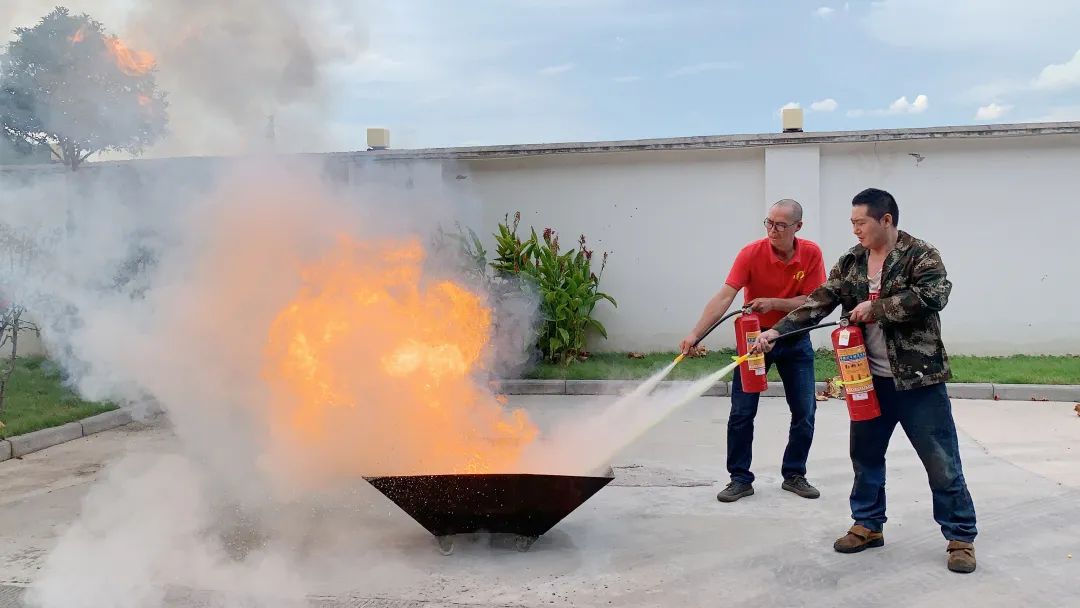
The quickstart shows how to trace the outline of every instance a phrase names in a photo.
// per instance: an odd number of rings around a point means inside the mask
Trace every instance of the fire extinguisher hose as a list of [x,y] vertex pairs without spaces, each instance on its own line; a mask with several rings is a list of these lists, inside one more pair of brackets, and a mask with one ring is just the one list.
[[784,339],[804,334],[817,329],[838,325],[847,320],[845,316],[842,321],[838,321],[823,323],[809,327],[795,330],[777,336],[773,341],[775,342]]
[[[726,320],[736,315],[744,312],[744,309],[740,308],[725,315],[715,322],[691,345],[691,349],[697,347],[699,343]],[[686,356],[680,353],[675,360],[676,364],[682,361]]]

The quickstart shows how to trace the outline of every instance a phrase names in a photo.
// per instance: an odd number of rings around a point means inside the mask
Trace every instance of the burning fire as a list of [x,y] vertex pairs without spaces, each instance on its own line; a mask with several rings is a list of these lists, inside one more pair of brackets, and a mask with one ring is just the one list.
[[148,73],[154,66],[156,61],[153,55],[147,52],[129,49],[118,37],[112,36],[104,39],[106,49],[116,62],[120,70],[129,76],[138,76]]
[[152,103],[152,99],[148,96],[140,93],[137,97],[138,104],[142,107],[148,107]]
[[[147,73],[156,65],[156,59],[151,53],[131,49],[121,40],[115,36],[107,36],[102,39],[106,51],[114,60],[121,71],[130,76],[139,76]],[[83,25],[67,38],[72,46],[85,41],[86,37],[87,26]]]
[[270,328],[264,373],[273,393],[272,431],[274,439],[318,457],[320,469],[359,474],[479,473],[512,470],[524,447],[538,435],[535,427],[521,411],[508,412],[471,374],[482,368],[492,322],[491,312],[476,293],[453,281],[424,282],[421,267],[426,254],[418,241],[366,243],[341,236],[331,254],[302,271],[303,286],[294,299],[279,313]]

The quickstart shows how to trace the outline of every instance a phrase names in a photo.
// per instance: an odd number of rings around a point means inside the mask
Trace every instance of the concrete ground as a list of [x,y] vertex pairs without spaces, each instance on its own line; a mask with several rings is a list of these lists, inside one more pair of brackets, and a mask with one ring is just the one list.
[[[890,447],[886,547],[855,555],[836,554],[830,544],[850,526],[847,498],[852,476],[847,453],[847,421],[842,401],[822,402],[807,477],[823,492],[819,500],[807,500],[780,490],[779,464],[786,436],[786,406],[782,399],[763,399],[758,418],[753,468],[757,476],[756,495],[733,504],[719,504],[714,497],[727,480],[723,459],[727,398],[703,398],[678,411],[615,458],[616,479],[522,554],[499,542],[460,540],[453,556],[440,556],[430,535],[365,483],[342,495],[335,514],[310,519],[304,533],[305,565],[296,575],[305,583],[310,606],[383,606],[429,608],[444,606],[936,606],[965,603],[981,606],[1080,606],[1080,420],[1070,403],[953,401],[966,473],[978,514],[977,573],[957,575],[945,570],[945,543],[933,518],[924,470],[899,427]],[[67,443],[0,466],[0,606],[19,606],[20,587],[33,581],[59,533],[78,516],[81,499],[111,463],[125,453],[159,454],[175,449],[176,441],[166,426],[132,426]],[[611,402],[614,397],[516,397],[541,422]],[[213,592],[171,589],[161,606],[223,606]],[[115,606],[86,599],[80,606]]]

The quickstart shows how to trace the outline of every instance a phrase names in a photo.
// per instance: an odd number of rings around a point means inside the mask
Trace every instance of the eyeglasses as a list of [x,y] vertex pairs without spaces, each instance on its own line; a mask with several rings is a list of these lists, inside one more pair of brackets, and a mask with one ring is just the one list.
[[775,227],[778,231],[782,232],[793,226],[795,224],[789,224],[781,222],[774,222],[769,219],[764,219],[764,226],[769,230]]

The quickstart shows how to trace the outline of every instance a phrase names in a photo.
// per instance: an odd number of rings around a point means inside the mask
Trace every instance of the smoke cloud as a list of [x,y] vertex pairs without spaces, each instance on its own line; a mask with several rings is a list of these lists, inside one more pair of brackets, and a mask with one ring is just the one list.
[[[186,155],[229,155],[269,149],[285,152],[312,152],[345,145],[349,150],[362,146],[362,134],[336,134],[324,119],[328,111],[336,111],[341,102],[340,83],[333,79],[334,68],[350,65],[368,49],[368,16],[373,9],[366,0],[314,0],[302,3],[279,0],[160,0],[133,3],[128,0],[72,0],[63,4],[76,13],[87,13],[135,49],[151,53],[156,59],[158,85],[167,93],[170,135],[145,153],[151,157]],[[50,0],[30,0],[0,5],[0,28],[7,33],[18,26],[31,26],[57,4]]]
[[331,68],[353,62],[367,49],[368,35],[365,18],[368,3],[351,0],[322,0],[300,3],[283,0],[161,0],[137,5],[125,27],[134,44],[158,57],[160,85],[170,93],[172,121],[177,126],[174,136],[153,151],[156,155],[236,153],[265,146],[272,131],[274,149],[293,152],[323,151],[337,136],[329,132],[323,118],[340,101],[336,83],[327,77]]
[[[525,415],[503,406],[487,386],[503,358],[517,365],[529,357],[520,348],[536,318],[535,301],[486,288],[490,280],[462,272],[470,262],[447,248],[434,255],[434,234],[464,215],[437,187],[438,172],[428,166],[343,168],[331,160],[256,157],[232,160],[182,159],[87,167],[75,173],[40,167],[0,172],[1,287],[9,298],[27,306],[41,325],[47,349],[82,395],[164,412],[180,443],[176,455],[133,455],[93,489],[79,521],[63,535],[34,586],[39,607],[118,605],[155,605],[166,587],[226,588],[239,596],[275,589],[280,597],[301,597],[311,587],[284,574],[299,557],[294,548],[273,544],[297,522],[280,518],[263,531],[269,544],[238,559],[229,552],[227,514],[267,513],[284,504],[318,502],[342,488],[363,485],[362,475],[512,469],[537,431]],[[71,567],[93,554],[95,570]]]
[[[0,294],[29,308],[48,351],[83,398],[115,401],[142,413],[162,412],[178,440],[173,454],[129,454],[89,491],[79,520],[62,533],[33,584],[29,601],[40,608],[166,605],[170,589],[210,589],[225,593],[225,605],[292,606],[315,589],[314,574],[358,567],[356,560],[337,560],[323,551],[314,566],[307,538],[339,527],[338,518],[380,497],[356,492],[366,474],[517,470],[538,428],[488,389],[488,380],[520,370],[536,355],[530,348],[538,319],[536,295],[525,286],[494,280],[456,246],[439,247],[436,227],[477,226],[477,207],[445,187],[441,163],[361,164],[346,158],[265,155],[266,151],[323,147],[322,111],[336,102],[326,72],[366,48],[362,3],[323,0],[304,6],[279,0],[117,2],[71,2],[72,11],[86,11],[158,59],[160,82],[170,93],[172,135],[155,154],[245,154],[230,158],[182,158],[91,164],[73,173],[54,166],[0,169]],[[2,22],[27,26],[51,7],[23,4],[0,14]],[[274,145],[266,145],[266,117],[276,116]]]

